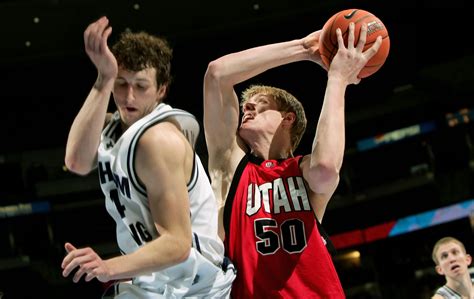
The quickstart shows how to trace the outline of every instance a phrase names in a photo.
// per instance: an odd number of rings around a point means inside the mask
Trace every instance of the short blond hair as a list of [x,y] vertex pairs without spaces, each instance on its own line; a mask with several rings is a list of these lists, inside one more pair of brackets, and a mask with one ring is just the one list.
[[464,244],[456,238],[448,236],[448,237],[441,238],[441,239],[436,242],[433,248],[432,254],[432,258],[435,264],[438,265],[439,263],[439,261],[436,254],[439,249],[440,246],[449,243],[455,243],[459,245],[464,253],[466,254],[466,250]]
[[270,86],[262,85],[252,85],[242,92],[241,99],[241,106],[242,108],[249,99],[257,94],[260,94],[270,96],[274,100],[278,107],[279,111],[295,113],[296,119],[291,129],[291,135],[292,153],[297,148],[306,129],[307,121],[304,109],[300,101],[299,101],[290,93],[282,89]]

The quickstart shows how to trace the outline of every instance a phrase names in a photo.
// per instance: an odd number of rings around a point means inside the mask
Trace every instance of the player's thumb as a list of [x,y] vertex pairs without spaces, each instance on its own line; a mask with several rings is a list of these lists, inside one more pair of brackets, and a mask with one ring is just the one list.
[[64,248],[65,246],[65,249],[68,253],[76,249],[71,243],[67,242],[66,241]]

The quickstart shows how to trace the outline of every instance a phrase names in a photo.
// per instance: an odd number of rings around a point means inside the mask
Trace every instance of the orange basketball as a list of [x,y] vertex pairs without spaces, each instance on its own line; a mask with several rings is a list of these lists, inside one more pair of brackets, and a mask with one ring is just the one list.
[[366,65],[359,74],[359,78],[365,78],[377,72],[382,66],[388,57],[390,46],[389,34],[385,26],[379,18],[367,11],[359,9],[347,9],[339,12],[332,16],[324,25],[320,37],[320,53],[324,64],[328,69],[331,62],[338,50],[338,44],[337,40],[336,29],[340,27],[344,41],[347,48],[349,27],[350,22],[355,23],[355,29],[354,33],[355,41],[354,45],[357,45],[359,37],[361,25],[367,23],[367,36],[364,51],[372,46],[380,34],[382,37],[382,43],[378,52],[368,61]]

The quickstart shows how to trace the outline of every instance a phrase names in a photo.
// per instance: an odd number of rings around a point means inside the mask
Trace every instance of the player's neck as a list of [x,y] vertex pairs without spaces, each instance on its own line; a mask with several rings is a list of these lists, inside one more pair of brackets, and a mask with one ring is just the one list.
[[469,273],[466,274],[468,275],[464,275],[458,279],[449,279],[446,284],[449,288],[453,290],[457,293],[463,296],[463,298],[470,298],[468,299],[474,298],[474,288]]
[[255,134],[244,136],[242,136],[250,149],[251,153],[256,156],[263,159],[267,160],[272,159],[276,160],[279,159],[285,159],[292,156],[291,145],[289,140],[286,136],[279,134],[262,134],[260,131],[259,134]]
[[261,158],[265,160],[274,160],[285,159],[291,157],[292,157],[292,155],[290,151],[282,148],[283,147],[278,146],[274,146],[269,144],[260,144],[256,143],[250,146],[251,149],[251,153],[255,156]]

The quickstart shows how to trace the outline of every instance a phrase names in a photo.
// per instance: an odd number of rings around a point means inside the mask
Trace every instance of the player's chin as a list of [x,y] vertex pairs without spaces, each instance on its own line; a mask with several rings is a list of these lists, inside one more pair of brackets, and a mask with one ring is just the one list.
[[128,126],[130,126],[141,118],[141,114],[140,116],[137,112],[130,112],[126,111],[122,113],[121,117],[123,122]]
[[248,126],[244,123],[242,124],[241,124],[238,130],[239,135],[240,135],[244,133],[248,130]]
[[247,127],[244,123],[243,125],[241,125],[238,131],[238,133],[239,137],[245,141],[246,140],[251,137],[251,130],[248,125]]
[[239,129],[241,130],[243,129],[247,129],[251,127],[251,122],[248,120],[246,120],[242,122]]

